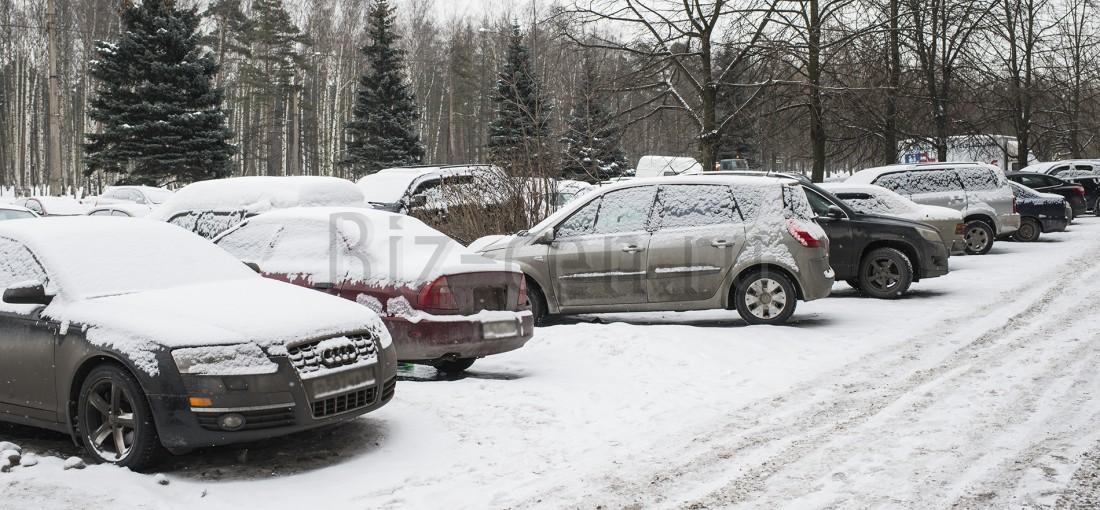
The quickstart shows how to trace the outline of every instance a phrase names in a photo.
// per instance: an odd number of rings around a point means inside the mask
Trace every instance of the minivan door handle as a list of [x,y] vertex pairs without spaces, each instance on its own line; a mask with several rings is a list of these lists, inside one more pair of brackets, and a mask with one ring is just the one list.
[[622,251],[628,253],[635,253],[644,251],[644,248],[640,247],[636,245],[627,245],[622,248]]
[[734,246],[735,242],[731,241],[721,240],[717,240],[710,243],[712,247],[720,248],[724,248]]

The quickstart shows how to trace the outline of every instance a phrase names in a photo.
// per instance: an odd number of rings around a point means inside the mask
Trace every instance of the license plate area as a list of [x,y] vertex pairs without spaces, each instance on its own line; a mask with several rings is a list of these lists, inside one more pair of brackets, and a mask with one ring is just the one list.
[[519,330],[520,326],[518,321],[512,320],[506,320],[502,321],[485,322],[482,326],[483,330],[483,337],[486,339],[494,339],[514,337],[519,335]]
[[308,396],[313,400],[320,400],[366,387],[375,384],[373,369],[361,367],[357,368],[315,375],[303,381]]

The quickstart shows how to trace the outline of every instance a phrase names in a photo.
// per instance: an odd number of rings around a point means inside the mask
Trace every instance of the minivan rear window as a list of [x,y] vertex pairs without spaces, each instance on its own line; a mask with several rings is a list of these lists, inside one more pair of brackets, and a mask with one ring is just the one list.
[[933,193],[960,190],[962,186],[952,170],[944,169],[934,170],[911,171],[886,174],[880,177],[873,183],[901,194],[912,194]]
[[983,167],[963,167],[956,170],[959,177],[967,191],[990,190],[997,189],[1002,185],[996,172],[989,168]]

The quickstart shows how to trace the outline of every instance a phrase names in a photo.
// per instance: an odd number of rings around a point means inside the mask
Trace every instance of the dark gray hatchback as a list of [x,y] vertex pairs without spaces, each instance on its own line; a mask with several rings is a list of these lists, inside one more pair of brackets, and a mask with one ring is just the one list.
[[174,226],[149,220],[102,217],[81,217],[2,222],[0,228],[0,373],[0,420],[67,432],[96,459],[138,469],[149,467],[164,449],[177,453],[194,448],[257,440],[347,420],[384,405],[394,394],[396,363],[394,346],[376,313],[345,300],[260,277],[221,249]]

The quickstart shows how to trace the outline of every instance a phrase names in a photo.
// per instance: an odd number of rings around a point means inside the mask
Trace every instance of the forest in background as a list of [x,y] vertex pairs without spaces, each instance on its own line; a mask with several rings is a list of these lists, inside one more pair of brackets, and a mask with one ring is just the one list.
[[[506,11],[440,18],[432,0],[395,2],[410,81],[420,110],[418,124],[427,164],[484,163],[496,81],[515,22],[522,28],[537,78],[548,101],[551,133],[562,135],[578,95],[595,91],[620,130],[628,162],[650,154],[749,158],[758,167],[824,175],[897,160],[897,141],[916,138],[940,146],[952,135],[1007,134],[1042,159],[1091,156],[1097,152],[1098,66],[1097,6],[1087,0],[898,0],[712,1],[695,5],[661,0],[531,0]],[[364,61],[361,52],[369,0],[223,0],[213,3],[178,0],[203,12],[207,46],[221,66],[215,83],[225,89],[235,175],[353,175],[340,162],[345,152],[345,133]],[[46,49],[43,0],[0,0],[0,186],[33,187],[46,182]],[[95,42],[118,36],[120,0],[73,0],[59,3],[61,94],[62,179],[66,187],[99,188],[110,178],[99,173],[85,175],[84,134],[97,131],[86,112],[95,86],[88,73]],[[290,29],[239,33],[236,8],[251,21],[288,12]],[[585,87],[587,76],[596,76],[597,88]]]

